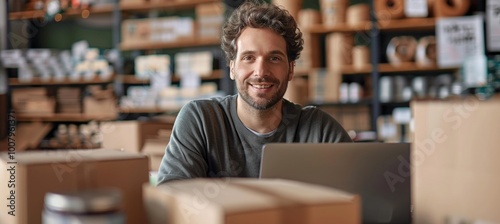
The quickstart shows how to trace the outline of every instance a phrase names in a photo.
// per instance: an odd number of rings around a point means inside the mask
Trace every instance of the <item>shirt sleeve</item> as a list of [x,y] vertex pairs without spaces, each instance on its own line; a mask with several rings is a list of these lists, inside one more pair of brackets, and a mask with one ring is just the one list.
[[170,139],[165,151],[158,173],[157,182],[158,184],[162,184],[174,180],[193,178],[200,177],[205,177],[207,172],[208,166],[205,158],[207,154],[202,150],[206,147],[203,140],[204,136],[203,131],[203,124],[202,119],[195,103],[187,103],[180,111],[176,118]]

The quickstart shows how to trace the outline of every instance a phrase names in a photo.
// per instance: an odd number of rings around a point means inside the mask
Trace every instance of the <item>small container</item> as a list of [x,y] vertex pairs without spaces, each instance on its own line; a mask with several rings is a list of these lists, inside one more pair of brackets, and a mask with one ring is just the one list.
[[121,205],[122,197],[120,191],[113,189],[98,189],[98,190],[58,193],[50,192],[45,195],[45,208],[42,215],[42,224],[62,224],[64,223],[93,224],[97,223],[102,224],[125,224],[125,217],[121,210]]

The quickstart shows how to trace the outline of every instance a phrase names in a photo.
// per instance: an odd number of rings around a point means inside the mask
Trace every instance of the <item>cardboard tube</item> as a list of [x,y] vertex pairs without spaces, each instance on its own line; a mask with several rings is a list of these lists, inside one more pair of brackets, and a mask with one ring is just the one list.
[[346,12],[348,5],[348,1],[342,0],[321,0],[320,3],[321,12],[322,16],[322,21],[324,25],[332,25],[341,24],[345,23],[346,19]]
[[387,48],[386,52],[389,63],[393,65],[398,65],[404,62],[408,62],[414,60],[417,45],[417,41],[414,37],[410,36],[398,36],[400,37],[395,37],[391,39]]
[[400,19],[404,17],[404,0],[374,0],[374,6],[376,15],[379,20],[385,20]]
[[434,16],[437,17],[448,17],[461,16],[465,14],[469,9],[470,5],[470,0],[434,0]]
[[347,24],[352,25],[354,25],[361,24],[365,22],[370,21],[370,8],[368,4],[354,4],[356,5],[352,5],[347,8]]
[[284,8],[284,9],[288,10],[291,15],[297,20],[300,9],[301,11],[302,5],[302,0],[272,0],[273,3]]
[[370,52],[368,47],[366,46],[355,46],[354,48],[353,46],[352,55],[353,56],[352,63],[354,68],[357,69],[361,69],[367,65],[370,64]]
[[436,50],[436,41],[435,36],[425,36],[427,37],[422,37],[418,42],[416,54],[416,61],[417,65],[422,66],[428,66],[435,65],[436,63],[436,58],[437,54]]
[[320,11],[313,9],[303,9],[299,11],[298,18],[298,25],[303,28],[306,27],[316,24],[321,24],[321,15]]

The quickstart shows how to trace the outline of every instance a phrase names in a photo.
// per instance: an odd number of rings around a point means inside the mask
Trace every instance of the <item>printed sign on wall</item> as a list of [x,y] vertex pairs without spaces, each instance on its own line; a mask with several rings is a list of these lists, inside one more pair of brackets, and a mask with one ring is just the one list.
[[439,67],[445,68],[448,67],[460,67],[467,58],[480,55],[484,55],[485,49],[484,50],[483,16],[479,15],[471,16],[447,18],[439,18],[436,23],[437,48],[438,54],[437,62]]
[[491,51],[500,51],[500,0],[488,0],[487,2],[486,11],[487,19],[486,17],[487,29],[487,42],[488,50]]

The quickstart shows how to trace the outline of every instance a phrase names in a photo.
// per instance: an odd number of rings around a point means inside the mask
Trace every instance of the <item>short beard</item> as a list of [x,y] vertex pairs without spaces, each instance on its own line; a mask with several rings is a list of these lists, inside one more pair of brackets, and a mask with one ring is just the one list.
[[242,91],[238,88],[238,92],[242,99],[249,105],[255,109],[263,111],[268,110],[272,108],[279,102],[282,100],[287,88],[287,82],[284,83],[280,83],[281,85],[285,85],[285,88],[283,92],[281,88],[280,88],[276,94],[272,96],[272,98],[266,100],[266,102],[262,104],[262,103],[255,102],[249,94],[248,96],[248,92]]

